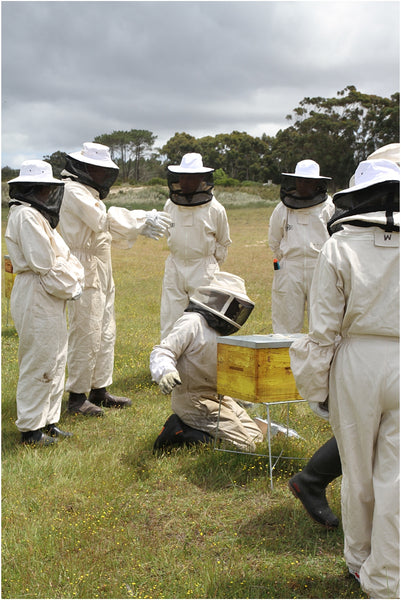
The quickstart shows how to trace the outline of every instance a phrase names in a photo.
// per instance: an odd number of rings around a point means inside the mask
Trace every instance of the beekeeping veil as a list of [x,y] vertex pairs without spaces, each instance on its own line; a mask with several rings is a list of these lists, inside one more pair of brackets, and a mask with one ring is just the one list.
[[387,231],[399,231],[399,202],[400,168],[397,163],[384,159],[362,161],[358,166],[354,176],[355,184],[335,194],[333,200],[337,210],[334,216],[327,225],[330,235],[338,230],[339,225],[346,222],[353,225],[364,227],[375,225]]
[[[211,201],[213,196],[213,169],[208,167],[203,166],[202,156],[197,153],[188,153],[183,156],[180,165],[172,165],[168,167],[168,185],[170,192],[170,199],[175,204],[183,206],[196,206],[204,204]],[[199,181],[197,188],[189,192],[182,188],[182,175],[189,175],[198,176]]]
[[85,142],[81,151],[72,153],[67,155],[65,168],[60,175],[65,178],[70,177],[85,185],[92,187],[98,191],[100,199],[105,199],[109,193],[111,187],[115,182],[118,176],[119,168],[111,159],[109,147],[98,143]]
[[53,229],[57,226],[59,219],[59,214],[63,196],[64,186],[63,182],[53,177],[52,166],[48,163],[41,160],[27,160],[22,163],[18,177],[8,181],[9,186],[10,206],[23,202],[32,206],[42,214],[49,222]]
[[328,183],[332,178],[321,176],[319,164],[312,160],[306,159],[297,163],[296,168],[294,173],[282,173],[282,181],[280,191],[280,197],[282,202],[289,208],[296,209],[311,207],[324,202],[327,198],[327,189]]
[[186,312],[198,312],[204,316],[210,326],[214,329],[221,335],[230,335],[238,331],[248,318],[254,308],[254,304],[249,298],[246,293],[245,284],[243,279],[230,273],[218,271],[216,272],[212,281],[207,285],[199,287],[190,298]]

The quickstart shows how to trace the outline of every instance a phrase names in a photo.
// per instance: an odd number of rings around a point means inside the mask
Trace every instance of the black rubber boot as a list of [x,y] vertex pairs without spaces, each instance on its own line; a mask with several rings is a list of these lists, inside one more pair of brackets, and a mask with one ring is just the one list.
[[22,444],[30,445],[35,446],[46,446],[51,445],[58,442],[58,439],[51,437],[47,435],[40,429],[38,430],[29,431],[25,432],[22,432],[21,436],[21,440]]
[[105,413],[97,406],[91,403],[86,397],[85,393],[76,393],[70,392],[69,396],[68,405],[68,412],[71,414],[81,414],[87,416],[101,416]]
[[88,400],[97,406],[102,406],[112,408],[125,408],[131,406],[132,402],[129,398],[117,396],[113,396],[104,388],[99,388],[95,389],[91,389]]
[[63,438],[72,437],[73,435],[72,433],[61,430],[58,426],[58,422],[53,424],[49,424],[45,427],[45,431],[47,435],[52,437]]
[[339,524],[339,520],[331,510],[328,504],[325,491],[328,484],[342,474],[340,456],[335,438],[333,437],[315,452],[302,471],[293,476],[289,482],[289,488],[295,497],[299,499],[310,516],[318,523],[329,529],[337,528]]

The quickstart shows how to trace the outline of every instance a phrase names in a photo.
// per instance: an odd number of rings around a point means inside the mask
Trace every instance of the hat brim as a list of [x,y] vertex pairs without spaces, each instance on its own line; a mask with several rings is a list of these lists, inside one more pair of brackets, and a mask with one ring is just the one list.
[[400,179],[397,179],[393,177],[383,176],[379,176],[367,182],[361,183],[362,184],[352,186],[344,190],[338,191],[333,197],[333,201],[337,197],[350,193],[352,193],[383,183],[400,183]]
[[309,179],[314,180],[318,180],[320,179],[329,181],[333,179],[331,177],[319,176],[321,175],[312,177],[305,175],[301,175],[293,173],[281,173],[281,175],[286,176],[290,176],[296,178]]
[[[217,285],[213,285],[213,282],[204,286],[198,286],[200,291],[206,290],[204,291],[214,291],[225,294],[228,296],[234,296],[242,301],[250,304],[255,305],[255,303],[249,298],[247,294],[239,290],[232,290],[234,289]],[[191,295],[191,300],[195,299]]]
[[212,172],[215,170],[212,168],[204,167],[200,167],[196,169],[186,168],[182,167],[179,165],[173,165],[167,167],[169,171],[174,172],[172,173],[189,174],[199,174]]
[[82,162],[96,166],[107,168],[115,169],[119,169],[118,165],[117,165],[111,160],[99,160],[93,159],[86,157],[80,150],[79,152],[75,152],[68,154],[68,156],[78,161]]
[[19,183],[31,183],[52,184],[59,184],[63,186],[64,182],[60,180],[53,177],[45,177],[45,178],[37,176],[37,177],[30,175],[25,176],[19,176],[7,182],[9,184],[18,182]]

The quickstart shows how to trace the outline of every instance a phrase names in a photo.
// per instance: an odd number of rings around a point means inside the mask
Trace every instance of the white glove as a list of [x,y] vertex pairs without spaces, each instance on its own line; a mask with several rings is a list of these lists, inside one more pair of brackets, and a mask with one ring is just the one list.
[[164,236],[168,228],[171,226],[172,222],[171,216],[165,212],[159,212],[154,209],[151,211],[146,211],[146,222],[141,234],[147,237],[158,240]]
[[178,371],[173,371],[164,375],[161,379],[159,383],[160,390],[164,394],[169,394],[176,385],[181,385],[181,380]]
[[77,291],[74,296],[72,296],[71,300],[76,300],[80,298],[83,292],[83,290],[82,286],[78,283],[77,284]]

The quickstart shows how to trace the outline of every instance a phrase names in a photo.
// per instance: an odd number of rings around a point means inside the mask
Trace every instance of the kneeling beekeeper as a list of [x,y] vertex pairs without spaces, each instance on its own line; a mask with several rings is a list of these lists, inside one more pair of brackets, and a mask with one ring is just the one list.
[[[216,434],[218,420],[219,404],[217,389],[217,337],[235,334],[247,320],[254,307],[254,303],[247,296],[243,279],[227,272],[216,272],[210,284],[198,288],[190,298],[189,304],[184,313],[175,323],[170,333],[159,345],[154,346],[150,358],[150,368],[153,380],[157,382],[162,392],[167,395],[172,391],[171,402],[174,413],[167,421],[155,444],[155,448],[178,444],[178,440],[195,443],[199,441],[210,442]],[[224,396],[221,406],[217,435],[219,439],[226,440],[241,450],[254,451],[256,443],[263,441],[263,435],[257,424],[234,399]]]
[[5,235],[7,247],[16,277],[11,296],[11,313],[19,338],[18,360],[19,364],[19,376],[16,399],[17,403],[17,427],[21,434],[23,443],[46,446],[72,434],[58,428],[64,386],[67,349],[66,300],[75,300],[81,295],[84,282],[84,269],[56,230],[59,219],[59,212],[63,197],[64,183],[53,177],[51,165],[41,160],[28,160],[22,163],[19,176],[9,181],[10,211]]

